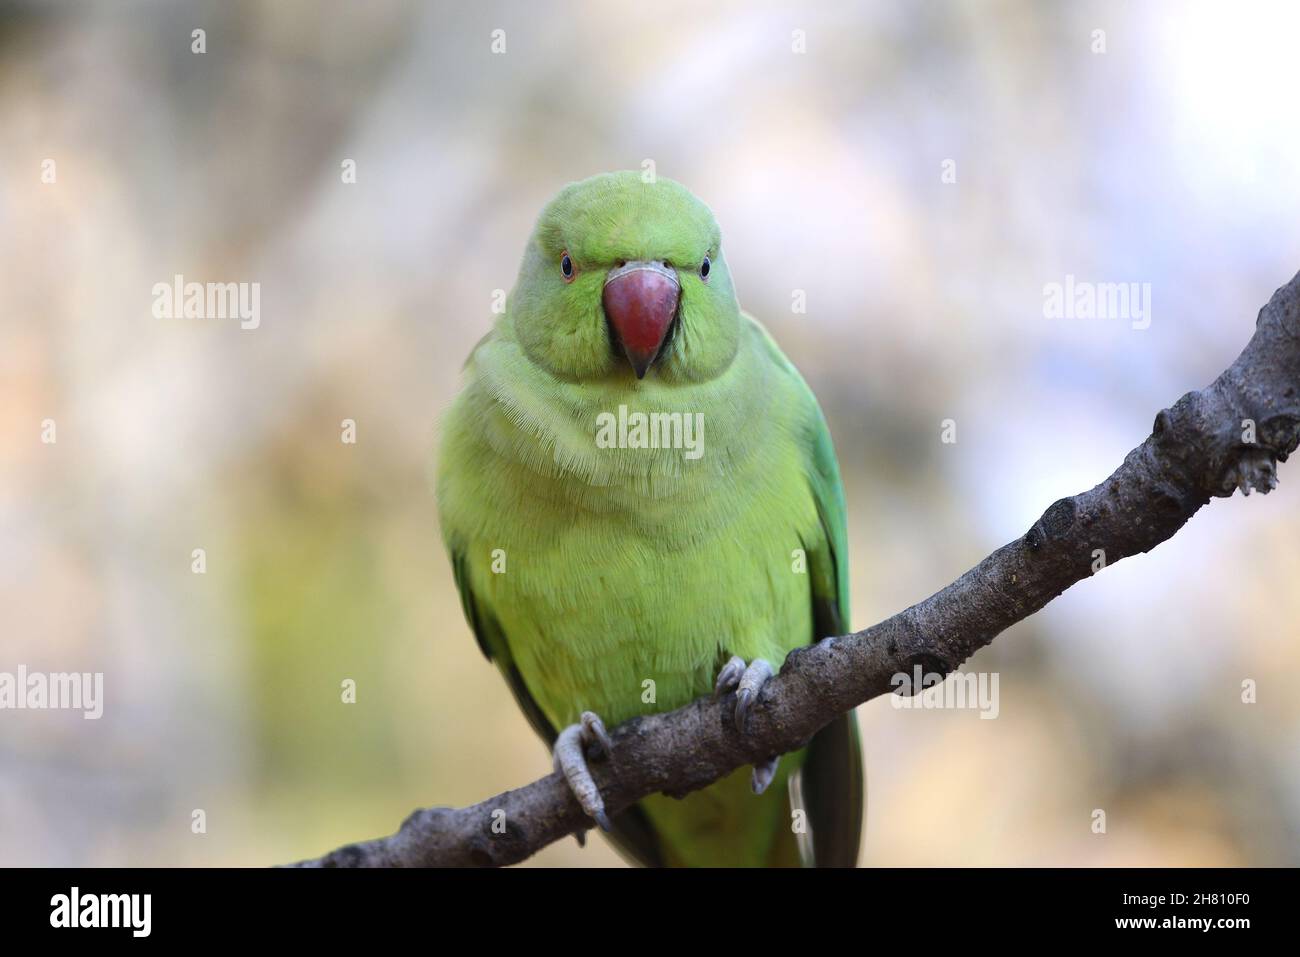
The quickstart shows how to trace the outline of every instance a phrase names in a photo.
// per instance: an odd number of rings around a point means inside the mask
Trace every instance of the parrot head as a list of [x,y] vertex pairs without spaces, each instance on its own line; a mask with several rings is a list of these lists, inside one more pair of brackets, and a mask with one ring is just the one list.
[[505,317],[529,359],[560,378],[577,382],[651,376],[667,383],[707,381],[727,368],[738,348],[741,325],[740,312],[721,247],[719,229],[709,209],[680,184],[661,178],[647,183],[638,171],[602,174],[566,187],[543,210],[526,250],[516,286],[510,297]]

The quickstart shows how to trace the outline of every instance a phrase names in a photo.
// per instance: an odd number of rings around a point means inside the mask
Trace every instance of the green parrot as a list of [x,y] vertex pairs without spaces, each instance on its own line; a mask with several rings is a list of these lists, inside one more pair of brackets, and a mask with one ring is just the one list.
[[826,727],[799,753],[741,770],[680,800],[657,794],[610,818],[586,764],[611,746],[605,729],[638,715],[675,709],[702,695],[736,692],[734,717],[740,729],[772,667],[796,647],[849,631],[845,500],[828,427],[810,389],[761,324],[740,310],[712,212],[682,185],[663,178],[647,183],[640,172],[616,172],[568,185],[541,212],[503,314],[466,361],[463,388],[445,416],[436,484],[441,527],[468,622],[484,654],[498,666],[532,727],[546,740],[581,805],[626,856],[649,866],[853,866],[858,856],[864,799],[861,751],[852,712]]

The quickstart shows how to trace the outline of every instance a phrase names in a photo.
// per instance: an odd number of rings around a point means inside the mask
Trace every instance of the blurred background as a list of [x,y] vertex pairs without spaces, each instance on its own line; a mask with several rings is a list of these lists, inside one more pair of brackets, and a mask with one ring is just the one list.
[[[766,323],[824,403],[842,463],[849,507],[855,627],[866,626],[926,596],[1032,524],[1050,502],[1100,482],[1148,432],[1156,411],[1213,379],[1249,340],[1258,308],[1300,268],[1300,127],[1294,122],[1300,9],[1293,4],[1081,3],[349,3],[0,3],[0,670],[104,672],[103,719],[56,711],[0,711],[0,864],[264,865],[316,855],[345,842],[391,832],[414,806],[470,803],[547,773],[550,759],[466,628],[440,541],[429,473],[441,413],[457,389],[460,363],[491,324],[494,290],[509,289],[536,213],[565,182],[645,162],[696,191],[716,212],[742,304]],[[1275,494],[1210,504],[1171,542],[1080,584],[966,664],[1000,674],[998,719],[969,710],[898,710],[880,698],[861,708],[870,790],[863,863],[878,865],[1300,865],[1300,620],[1300,472],[1285,466]],[[179,273],[188,280],[261,283],[261,323],[154,318],[152,286]],[[1151,284],[1151,321],[1046,318],[1043,286],[1063,279]],[[534,864],[619,865],[600,840],[550,846]],[[1241,703],[1244,680],[1258,682],[1258,703]],[[356,444],[341,442],[342,420],[356,421]],[[955,420],[957,442],[941,442],[942,420]]]

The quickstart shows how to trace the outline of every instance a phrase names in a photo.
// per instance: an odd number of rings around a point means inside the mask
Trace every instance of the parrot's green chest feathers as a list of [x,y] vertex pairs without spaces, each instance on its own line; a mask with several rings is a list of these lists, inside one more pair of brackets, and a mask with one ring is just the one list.
[[[573,722],[584,709],[598,712],[612,725],[635,715],[673,709],[708,691],[720,665],[732,654],[781,662],[790,649],[808,642],[813,607],[806,550],[825,539],[792,430],[797,431],[790,404],[776,401],[790,384],[769,368],[765,390],[723,403],[703,390],[643,396],[639,390],[594,392],[556,418],[521,417],[531,400],[493,388],[491,374],[455,408],[447,428],[458,453],[478,463],[473,474],[444,475],[441,488],[446,536],[462,551],[469,588],[492,610],[518,672],[545,715],[556,728]],[[635,447],[648,440],[668,448]]]

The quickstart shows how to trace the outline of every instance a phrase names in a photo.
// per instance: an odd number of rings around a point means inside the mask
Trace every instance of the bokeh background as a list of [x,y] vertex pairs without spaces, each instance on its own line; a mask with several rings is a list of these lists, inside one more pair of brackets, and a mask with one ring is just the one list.
[[[565,182],[650,159],[715,209],[743,305],[764,320],[821,397],[840,453],[850,510],[854,623],[863,627],[927,595],[1030,526],[1052,500],[1098,483],[1149,430],[1155,411],[1212,379],[1248,341],[1259,306],[1300,267],[1300,127],[1295,122],[1300,12],[1294,4],[1100,3],[319,3],[2,3],[0,21],[0,670],[104,671],[108,703],[98,723],[65,712],[0,712],[0,864],[273,864],[391,831],[415,805],[468,803],[543,775],[550,762],[464,625],[439,535],[429,473],[439,423],[469,349],[490,326],[494,290],[510,288],[534,216]],[[1000,713],[896,710],[883,698],[861,708],[870,793],[863,861],[870,864],[1252,865],[1300,863],[1300,478],[1285,467],[1275,494],[1213,503],[1171,542],[1082,583],[967,664],[1000,675]],[[152,317],[152,285],[179,273],[191,280],[261,282],[261,325]],[[1152,284],[1152,324],[1045,318],[1042,286],[1065,278]],[[563,842],[534,859],[548,865],[617,865],[607,845]],[[340,442],[342,419],[357,421],[357,444]],[[191,573],[192,549],[206,549],[207,574]],[[1241,703],[1244,679],[1258,682],[1258,703]],[[40,442],[45,418],[57,422],[57,444]],[[357,703],[342,704],[340,683],[357,682]],[[206,811],[207,833],[191,833],[193,810]],[[1091,832],[1096,808],[1107,811],[1107,833]],[[950,417],[959,441],[939,441]]]

